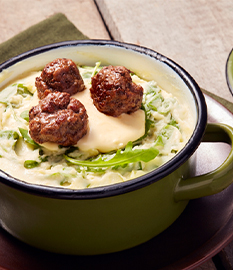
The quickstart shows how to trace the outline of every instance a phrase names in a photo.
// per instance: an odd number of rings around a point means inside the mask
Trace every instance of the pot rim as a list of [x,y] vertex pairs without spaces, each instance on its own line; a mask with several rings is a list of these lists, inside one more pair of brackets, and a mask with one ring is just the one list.
[[225,73],[227,85],[231,94],[233,95],[233,87],[232,82],[233,76],[230,71],[230,67],[233,65],[229,62],[232,62],[230,61],[233,56],[233,47],[228,55],[225,67]]
[[195,151],[201,142],[207,123],[207,108],[204,96],[198,85],[188,72],[172,60],[161,54],[151,49],[141,46],[122,42],[107,40],[74,40],[55,43],[36,48],[11,58],[0,65],[0,72],[5,69],[10,67],[18,62],[39,54],[45,52],[63,47],[74,46],[88,46],[92,45],[101,46],[108,46],[126,49],[151,57],[163,63],[175,71],[177,74],[185,83],[190,90],[196,104],[197,116],[197,122],[193,133],[189,140],[183,149],[178,152],[173,158],[158,168],[137,178],[115,184],[87,189],[72,189],[33,184],[20,180],[0,170],[0,182],[16,189],[29,193],[40,196],[61,199],[95,199],[119,195],[139,189],[149,185],[165,177],[180,167],[184,162],[188,160]]

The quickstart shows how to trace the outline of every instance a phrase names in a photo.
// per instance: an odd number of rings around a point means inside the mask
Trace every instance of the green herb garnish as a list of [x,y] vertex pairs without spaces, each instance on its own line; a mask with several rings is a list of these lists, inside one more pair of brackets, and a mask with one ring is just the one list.
[[160,93],[159,93],[155,95],[152,100],[148,103],[148,107],[155,111],[158,111],[158,107],[159,109],[162,105],[164,101],[164,99]]
[[28,169],[34,168],[38,166],[38,165],[41,163],[34,160],[26,160],[24,163],[24,167]]
[[7,87],[1,91],[0,92],[0,102],[6,105],[8,104],[11,97],[14,96],[17,92],[17,87],[13,85]]
[[167,124],[170,125],[171,125],[177,128],[178,130],[179,128],[179,126],[177,121],[172,117],[169,123]]
[[21,128],[19,128],[19,130],[24,140],[31,145],[35,147],[39,147],[39,146],[30,136],[28,132],[28,130]]
[[145,114],[145,134],[139,138],[135,141],[133,143],[134,145],[137,144],[141,143],[143,139],[147,137],[149,132],[152,126],[153,128],[154,124],[154,121],[150,120],[147,113],[145,108],[143,104],[142,103],[141,109],[144,110]]
[[48,156],[42,157],[41,156],[39,157],[40,161],[39,162],[34,160],[26,160],[24,163],[24,167],[28,169],[30,169],[34,168],[38,166],[43,162],[44,162],[48,161]]
[[28,123],[29,121],[29,110],[25,110],[27,111],[23,111],[20,115],[20,117],[27,121]]
[[99,70],[99,68],[101,64],[101,62],[96,62],[96,64],[92,73],[91,77],[95,76],[98,72]]
[[122,166],[126,164],[142,161],[144,162],[148,162],[153,159],[159,154],[159,150],[153,147],[152,147],[148,149],[132,149],[132,142],[129,142],[126,146],[124,150],[118,150],[114,156],[110,159],[106,160],[104,159],[104,155],[100,155],[96,160],[80,160],[72,158],[64,154],[64,158],[69,162],[76,165],[87,167],[105,167]]
[[27,87],[21,83],[17,84],[14,84],[13,86],[17,85],[15,86],[17,86],[17,94],[22,95],[24,97],[28,96],[26,95],[32,95],[30,96],[34,95],[29,91]]
[[13,130],[1,130],[0,133],[0,137],[3,137],[8,139],[12,139],[16,140],[19,139],[19,136],[17,132]]
[[155,141],[155,146],[163,146],[167,143],[165,142],[168,141],[172,135],[172,134],[174,131],[176,127],[177,126],[171,125],[167,124],[169,125],[164,126],[159,133],[157,139]]

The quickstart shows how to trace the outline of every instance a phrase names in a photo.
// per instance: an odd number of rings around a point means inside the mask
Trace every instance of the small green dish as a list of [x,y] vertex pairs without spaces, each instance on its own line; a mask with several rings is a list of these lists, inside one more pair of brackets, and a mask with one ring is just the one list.
[[232,95],[233,95],[233,49],[232,49],[227,59],[226,66],[226,78],[229,89]]

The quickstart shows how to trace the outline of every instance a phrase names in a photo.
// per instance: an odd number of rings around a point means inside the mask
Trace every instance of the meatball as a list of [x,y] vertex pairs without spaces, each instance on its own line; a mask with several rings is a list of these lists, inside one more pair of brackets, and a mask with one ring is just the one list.
[[54,92],[52,91],[66,92],[72,95],[76,93],[84,90],[85,86],[82,78],[76,65],[72,60],[64,58],[58,58],[53,61],[45,66],[40,76],[36,78],[35,84],[38,92],[38,96],[41,100],[45,95],[45,91]]
[[74,145],[87,133],[88,123],[88,117],[84,105],[79,101],[77,99],[71,98],[69,94],[64,92],[54,92],[49,94],[41,100],[40,100],[38,105],[31,108],[29,112],[29,132],[33,140],[39,144],[47,142],[53,142],[63,146],[67,146]]
[[94,104],[99,111],[108,115],[116,117],[123,113],[127,113],[129,114],[138,110],[141,106],[143,94],[143,89],[140,85],[136,85],[132,80],[130,73],[128,69],[122,66],[108,66],[101,69],[96,75],[92,77],[92,85],[90,89],[91,96]]

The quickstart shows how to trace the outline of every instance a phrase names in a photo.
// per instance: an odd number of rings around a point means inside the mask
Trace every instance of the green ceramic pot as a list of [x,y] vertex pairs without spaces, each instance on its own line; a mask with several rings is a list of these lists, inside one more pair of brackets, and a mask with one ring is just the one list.
[[41,68],[48,62],[58,57],[68,57],[81,64],[92,65],[101,60],[102,64],[124,65],[138,73],[146,74],[146,79],[155,79],[161,86],[171,90],[178,88],[190,101],[190,107],[193,107],[196,126],[194,133],[185,147],[171,160],[159,168],[141,177],[123,183],[83,190],[74,190],[29,184],[12,177],[0,171],[0,223],[2,227],[15,237],[33,246],[46,250],[60,253],[84,255],[102,254],[127,249],[147,241],[162,232],[176,220],[185,208],[189,200],[218,193],[231,184],[233,180],[233,155],[232,150],[224,163],[214,171],[197,177],[191,177],[191,171],[195,152],[201,141],[212,141],[232,143],[233,131],[231,127],[221,124],[207,124],[207,110],[204,97],[196,83],[188,73],[171,60],[149,49],[133,45],[109,41],[87,40],[89,41],[74,41],[55,44],[36,49],[9,60],[0,66],[0,88],[19,75],[29,70]]

